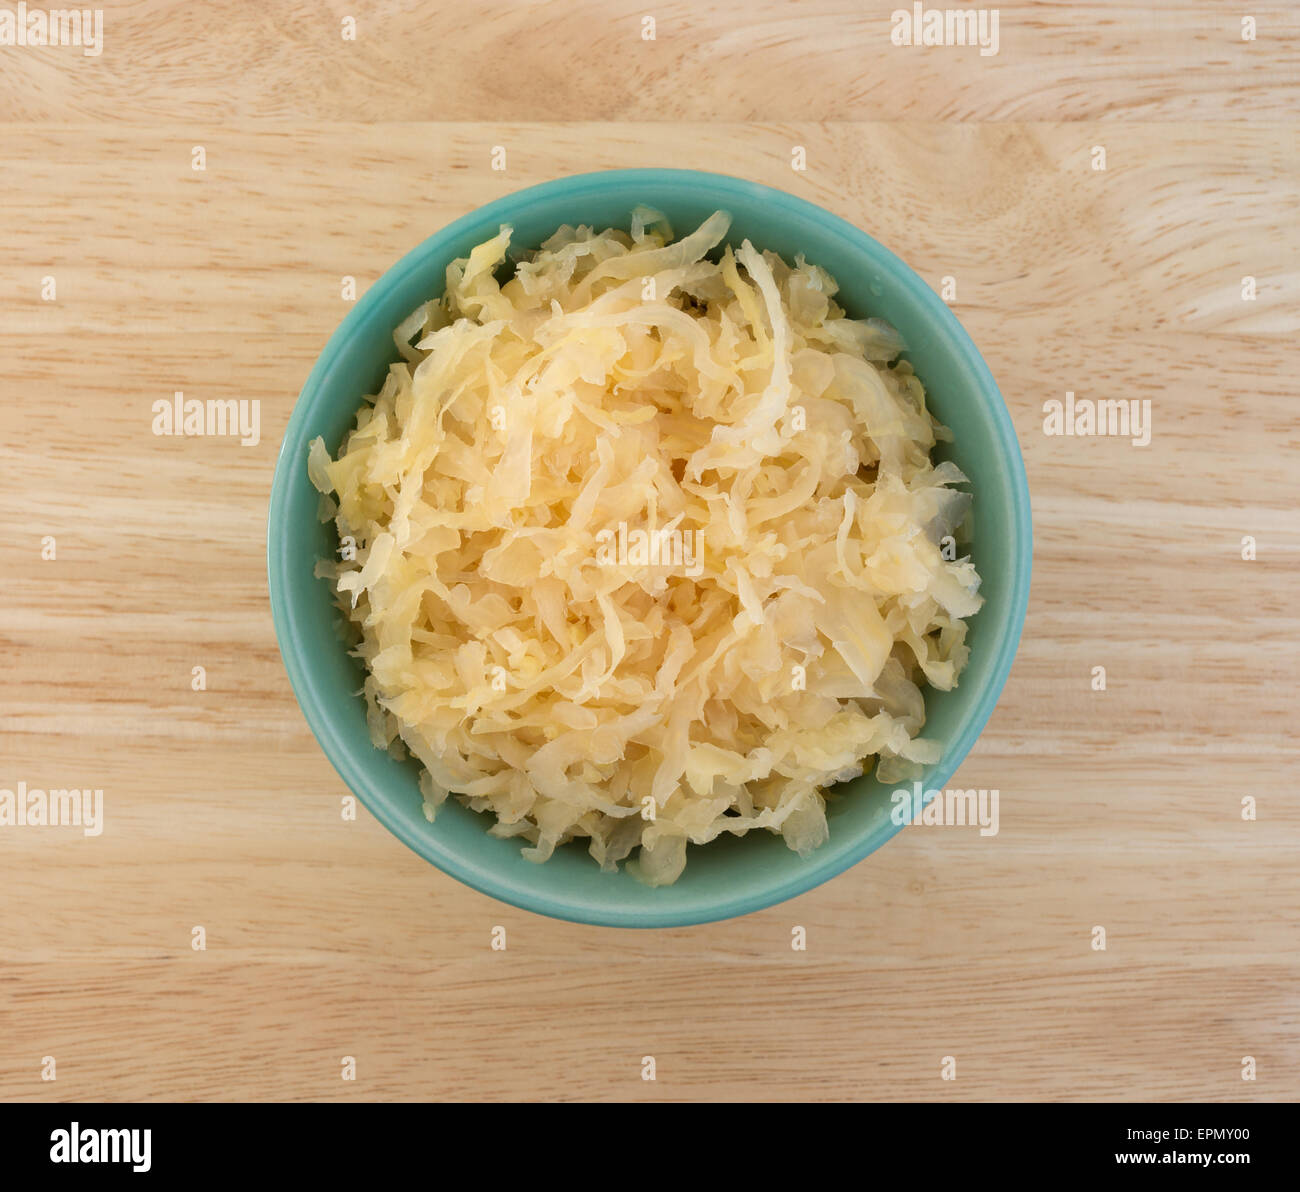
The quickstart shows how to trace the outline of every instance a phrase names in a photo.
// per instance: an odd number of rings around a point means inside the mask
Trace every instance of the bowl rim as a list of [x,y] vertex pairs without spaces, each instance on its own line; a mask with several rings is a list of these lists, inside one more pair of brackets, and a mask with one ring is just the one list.
[[813,853],[803,868],[760,892],[737,895],[689,908],[600,907],[516,887],[496,869],[435,847],[437,837],[398,817],[379,784],[372,784],[357,756],[329,730],[329,718],[307,666],[298,615],[287,598],[289,558],[285,519],[293,470],[304,466],[313,395],[328,387],[329,376],[359,336],[365,335],[369,311],[381,303],[381,294],[427,264],[446,243],[477,227],[511,222],[511,214],[537,200],[589,196],[617,183],[656,185],[684,184],[706,190],[724,208],[728,196],[769,204],[785,222],[816,224],[821,230],[854,243],[912,293],[926,313],[945,328],[957,361],[984,395],[1013,495],[1013,567],[1007,601],[1008,616],[987,683],[978,693],[961,732],[949,741],[940,767],[927,777],[927,789],[941,789],[958,769],[991,717],[1012,668],[1024,627],[1032,575],[1032,519],[1026,470],[1011,416],[1000,389],[966,329],[936,292],[904,261],[856,225],[809,200],[748,179],[705,171],[653,167],[596,171],[567,176],[513,191],[473,210],[430,234],[389,268],[364,293],[332,332],[297,396],[277,454],[268,507],[266,544],[269,598],[277,644],[296,699],[318,744],[347,786],[388,831],[428,863],[483,894],[523,910],[584,925],[626,928],[664,928],[720,921],[765,909],[807,892],[854,866],[895,836],[902,826],[891,821],[884,835],[867,834],[842,851]]

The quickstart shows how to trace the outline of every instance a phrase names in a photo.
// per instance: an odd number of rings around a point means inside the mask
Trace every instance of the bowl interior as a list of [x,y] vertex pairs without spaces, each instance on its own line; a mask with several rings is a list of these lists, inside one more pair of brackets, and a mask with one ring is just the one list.
[[445,266],[507,223],[513,224],[512,248],[533,248],[564,223],[627,227],[632,207],[644,203],[663,211],[681,236],[719,207],[732,214],[731,244],[746,239],[791,259],[798,253],[829,270],[841,285],[838,300],[853,317],[884,317],[902,332],[935,414],[953,430],[955,441],[946,451],[970,478],[974,496],[972,557],[982,578],[985,606],[970,624],[971,660],[954,692],[927,691],[927,735],[944,743],[943,756],[924,776],[925,788],[942,789],[990,715],[1012,662],[1027,602],[1031,551],[1028,495],[1021,457],[1009,416],[988,370],[954,316],[923,280],[863,232],[795,196],[742,180],[690,171],[637,170],[584,175],[524,190],[480,209],[432,236],[384,275],[355,306],[329,342],[304,387],[283,440],[273,485],[267,534],[270,589],[277,634],[291,682],[314,735],[349,786],[390,830],[427,860],[479,890],[529,910],[582,922],[643,927],[696,923],[746,913],[804,892],[869,854],[897,832],[888,788],[870,776],[839,785],[829,802],[830,841],[806,860],[789,851],[780,837],[758,832],[689,849],[686,870],[674,886],[648,889],[625,872],[603,874],[578,842],[562,848],[543,866],[522,859],[519,842],[488,836],[491,819],[448,799],[432,826],[423,817],[415,763],[396,761],[368,741],[359,664],[346,654],[345,629],[326,582],[313,579],[314,563],[338,549],[333,527],[317,520],[318,495],[306,477],[307,444],[318,434],[335,450],[365,394],[376,392],[396,354],[391,331],[418,304],[443,291]]

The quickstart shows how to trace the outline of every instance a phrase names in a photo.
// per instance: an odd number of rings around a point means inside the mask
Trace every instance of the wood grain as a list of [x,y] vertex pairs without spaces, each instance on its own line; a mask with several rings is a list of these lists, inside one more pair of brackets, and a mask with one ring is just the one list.
[[[911,0],[641,0],[513,0],[352,2],[210,0],[198,6],[167,0],[104,3],[104,52],[75,64],[76,48],[25,49],[0,76],[0,121],[99,119],[187,120],[220,127],[232,119],[364,121],[676,120],[1101,120],[1119,117],[1164,121],[1293,119],[1299,88],[1300,11],[1279,1],[1242,7],[1213,0],[1087,0],[1039,0],[999,6],[997,54],[982,55],[978,46],[894,45],[892,13],[912,10]],[[1242,40],[1245,15],[1256,20],[1254,40]],[[645,19],[654,19],[654,39],[647,41]]]
[[[1300,281],[1294,12],[1259,11],[1260,41],[1242,45],[1229,7],[1029,4],[1003,11],[1003,50],[993,61],[889,47],[887,5],[656,5],[658,41],[639,43],[640,8],[590,4],[433,7],[149,4],[109,7],[103,56],[0,48],[0,499],[6,542],[0,622],[0,785],[103,787],[105,834],[0,828],[0,1093],[4,1099],[705,1098],[1290,1100],[1300,1095],[1300,811],[1293,793],[1297,664],[1297,357]],[[280,436],[310,364],[345,311],[340,278],[366,286],[424,236],[482,203],[528,184],[585,170],[642,164],[718,169],[805,195],[869,230],[933,283],[957,279],[955,309],[997,376],[1021,438],[1034,500],[1035,580],[1023,644],[1002,702],[953,784],[1002,791],[1000,835],[913,828],[841,878],[791,903],[733,922],[653,934],[581,928],[511,910],[454,883],[403,848],[369,817],[340,820],[341,783],[309,735],[280,665],[266,597],[265,507]],[[153,437],[150,406],[178,388],[195,397],[260,399],[262,443]],[[1072,389],[1081,397],[1150,397],[1153,442],[1045,437],[1042,402]],[[364,39],[344,50],[337,22],[355,7]],[[808,928],[808,951],[790,950],[792,926]],[[1091,667],[1107,667],[1108,691],[1090,690]],[[340,1080],[342,1056],[357,1057],[358,1080]],[[654,1054],[658,1080],[641,1081],[641,1056]],[[489,950],[494,925],[508,931],[506,952]]]

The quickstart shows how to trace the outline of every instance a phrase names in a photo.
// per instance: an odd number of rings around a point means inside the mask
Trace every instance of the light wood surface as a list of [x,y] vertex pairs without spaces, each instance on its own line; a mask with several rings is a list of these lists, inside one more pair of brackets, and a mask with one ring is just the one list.
[[[1300,1097],[1300,809],[1295,798],[1297,633],[1297,336],[1300,326],[1295,9],[1258,10],[1259,41],[1243,44],[1233,5],[1029,4],[1003,9],[1000,55],[889,45],[889,6],[652,4],[355,5],[360,41],[342,42],[340,16],[303,3],[182,5],[155,1],[106,10],[104,54],[0,47],[0,500],[5,536],[0,631],[0,786],[104,788],[106,831],[0,828],[0,1096],[7,1099],[710,1098],[1283,1100]],[[800,193],[863,226],[932,282],[957,279],[956,311],[998,378],[1021,439],[1034,502],[1035,580],[1023,643],[1003,701],[952,785],[1001,790],[1000,835],[913,827],[849,873],[791,903],[733,922],[650,934],[579,927],[518,912],[461,887],[400,846],[368,813],[341,821],[343,785],[310,736],[281,667],[267,604],[264,521],[278,442],[311,363],[345,311],[340,278],[366,288],[399,256],[451,219],[511,190],[577,171],[647,164],[716,169]],[[194,397],[260,399],[262,443],[154,437],[151,404],[179,389]],[[1151,398],[1152,444],[1044,436],[1042,403],[1068,390],[1084,398]],[[657,15],[656,42],[639,40],[644,12]],[[807,952],[791,951],[792,927],[807,928]]]

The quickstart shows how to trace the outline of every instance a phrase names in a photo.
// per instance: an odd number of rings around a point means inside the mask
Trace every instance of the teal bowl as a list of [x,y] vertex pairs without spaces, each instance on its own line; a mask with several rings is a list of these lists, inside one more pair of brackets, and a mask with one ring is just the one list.
[[333,527],[317,520],[318,495],[307,478],[308,443],[319,434],[334,452],[366,393],[375,393],[396,353],[391,332],[412,309],[443,290],[445,266],[510,222],[515,246],[535,247],[562,224],[627,227],[632,208],[644,203],[664,212],[680,235],[721,207],[732,215],[730,242],[750,241],[792,259],[797,253],[831,270],[841,288],[838,300],[853,317],[884,317],[901,331],[935,413],[955,434],[946,451],[970,479],[973,496],[973,555],[987,603],[969,625],[970,662],[953,692],[927,691],[927,736],[943,743],[942,759],[923,776],[925,789],[943,789],[987,722],[1012,665],[1027,605],[1031,567],[1031,517],[1025,471],[1011,419],[989,370],[952,312],[917,274],[864,232],[812,203],[766,186],[712,173],[663,169],[637,169],[586,174],[531,187],[486,205],[437,232],[392,267],[359,301],[332,335],[299,396],[280,449],[267,517],[269,589],[276,633],[289,678],[311,730],[347,785],[391,832],[422,857],[467,885],[507,903],[555,918],[616,927],[670,927],[739,916],[794,897],[845,871],[897,834],[890,789],[868,776],[839,785],[828,805],[830,841],[804,860],[766,831],[689,848],[686,870],[675,885],[649,889],[626,872],[603,873],[579,842],[564,846],[542,866],[522,858],[519,842],[488,835],[491,819],[448,799],[433,825],[424,818],[416,764],[397,760],[370,744],[357,662],[348,655],[328,582],[313,578],[314,563],[338,549]]

